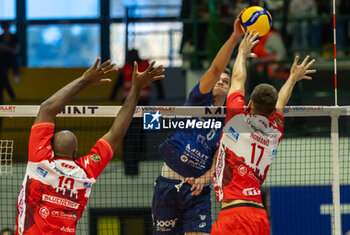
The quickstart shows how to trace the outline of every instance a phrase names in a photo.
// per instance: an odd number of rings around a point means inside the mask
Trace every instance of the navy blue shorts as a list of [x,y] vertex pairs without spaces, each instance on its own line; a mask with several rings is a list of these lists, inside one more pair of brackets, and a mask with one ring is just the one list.
[[183,183],[182,186],[180,180],[169,179],[159,176],[155,183],[152,205],[152,214],[155,234],[175,234],[189,232],[195,232],[210,233],[212,223],[211,210],[210,187],[204,187],[200,195],[196,196],[191,196],[191,185],[187,183]]

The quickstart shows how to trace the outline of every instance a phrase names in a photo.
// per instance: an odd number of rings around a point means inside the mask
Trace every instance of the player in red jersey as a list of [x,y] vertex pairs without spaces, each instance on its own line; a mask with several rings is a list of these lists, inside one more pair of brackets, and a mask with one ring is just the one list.
[[228,94],[225,126],[221,138],[217,156],[214,180],[217,199],[223,204],[218,219],[212,227],[211,234],[218,235],[236,234],[253,235],[270,235],[269,223],[267,215],[261,200],[261,187],[265,179],[270,165],[283,134],[284,122],[283,114],[284,108],[290,97],[294,86],[299,80],[312,78],[306,75],[316,72],[316,70],[308,70],[315,60],[309,61],[308,55],[300,65],[297,64],[299,57],[296,56],[290,72],[290,76],[279,92],[272,86],[267,84],[259,84],[253,91],[248,106],[244,108],[245,104],[244,87],[246,79],[246,58],[255,57],[251,50],[257,42],[257,35],[247,32],[239,47],[239,52],[234,65],[230,89]]
[[110,64],[109,60],[98,66],[100,59],[99,57],[93,66],[86,71],[82,76],[76,79],[58,91],[48,99],[42,103],[34,124],[31,129],[31,133],[29,141],[28,162],[26,173],[17,203],[18,211],[16,225],[16,234],[75,234],[77,222],[81,217],[91,192],[91,187],[112,158],[113,154],[126,132],[132,119],[136,105],[143,87],[153,81],[165,77],[159,74],[165,70],[160,66],[153,69],[155,61],[142,73],[138,72],[137,62],[134,66],[132,87],[122,107],[110,129],[103,137],[98,140],[88,154],[82,157],[77,157],[77,139],[73,133],[67,130],[61,131],[54,134],[56,116],[73,97],[81,90],[90,85],[107,83],[112,81],[107,77],[117,70],[114,64]]

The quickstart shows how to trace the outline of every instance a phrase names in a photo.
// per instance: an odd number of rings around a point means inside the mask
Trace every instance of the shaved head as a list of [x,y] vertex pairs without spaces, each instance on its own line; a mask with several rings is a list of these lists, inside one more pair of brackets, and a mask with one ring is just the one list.
[[77,156],[76,157],[77,154],[78,144],[76,136],[70,131],[69,130],[65,130],[55,133],[52,139],[52,147],[56,157],[67,158],[75,160]]

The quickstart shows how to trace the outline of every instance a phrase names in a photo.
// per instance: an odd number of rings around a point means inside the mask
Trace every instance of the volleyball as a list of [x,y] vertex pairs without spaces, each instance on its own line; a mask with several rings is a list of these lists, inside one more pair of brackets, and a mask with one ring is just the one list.
[[265,9],[259,6],[253,6],[246,9],[241,16],[240,22],[243,30],[245,33],[248,29],[251,33],[253,29],[257,34],[258,32],[260,37],[261,37],[268,33],[272,25],[272,18],[269,12]]

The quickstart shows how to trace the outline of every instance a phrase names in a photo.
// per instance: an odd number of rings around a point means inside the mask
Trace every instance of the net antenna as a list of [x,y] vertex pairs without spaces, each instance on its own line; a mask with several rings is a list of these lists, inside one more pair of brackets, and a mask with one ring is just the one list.
[[14,140],[0,140],[0,176],[3,175],[8,174],[12,174],[12,164]]
[[337,87],[337,68],[336,51],[336,11],[335,0],[333,0],[333,25],[334,43],[334,80],[335,102],[335,106],[338,106]]

